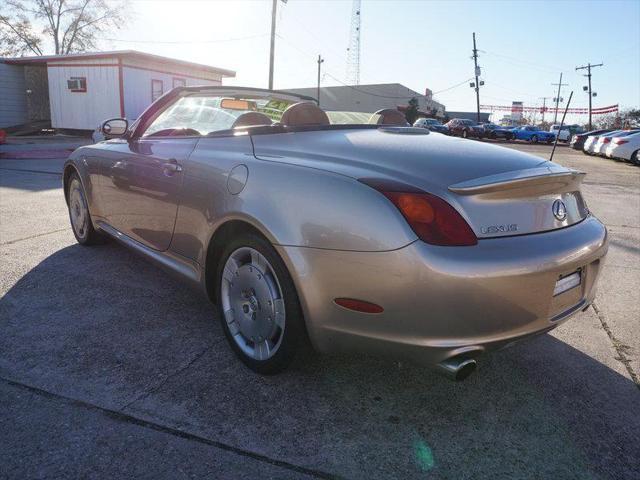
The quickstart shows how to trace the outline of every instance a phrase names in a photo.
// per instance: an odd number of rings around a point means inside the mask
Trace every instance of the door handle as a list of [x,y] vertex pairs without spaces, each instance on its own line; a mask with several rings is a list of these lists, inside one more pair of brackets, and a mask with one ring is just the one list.
[[171,175],[175,173],[183,171],[182,170],[182,165],[178,164],[176,159],[170,159],[169,161],[163,164],[164,171],[166,175]]

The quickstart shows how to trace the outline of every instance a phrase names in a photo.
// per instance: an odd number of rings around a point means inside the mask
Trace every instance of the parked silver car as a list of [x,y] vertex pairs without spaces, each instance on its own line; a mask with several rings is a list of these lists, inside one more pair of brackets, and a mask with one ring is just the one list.
[[[74,234],[81,245],[95,244],[107,234],[202,289],[218,307],[222,326],[232,348],[247,366],[262,374],[283,370],[308,341],[320,352],[360,350],[423,362],[461,380],[475,369],[477,356],[553,328],[591,303],[607,246],[607,230],[587,209],[579,188],[584,174],[513,150],[410,128],[396,110],[375,112],[365,124],[331,124],[328,115],[307,99],[283,92],[223,87],[178,87],[159,99],[130,126],[124,118],[105,121],[103,131],[118,138],[75,150],[64,167],[64,184]],[[353,116],[332,114],[331,118],[358,118]]]

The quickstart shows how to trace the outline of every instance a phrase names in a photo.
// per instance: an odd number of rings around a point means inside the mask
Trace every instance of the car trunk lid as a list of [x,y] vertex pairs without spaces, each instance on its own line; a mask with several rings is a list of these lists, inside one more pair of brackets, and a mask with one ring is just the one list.
[[[423,129],[386,128],[347,128],[252,136],[255,157],[266,160],[284,162],[333,172],[357,179],[376,178],[398,181],[445,199],[460,212],[479,238],[529,234],[567,227],[582,220],[588,212],[578,188],[584,175],[540,158],[510,149],[480,142],[450,137]],[[559,218],[553,215],[553,210],[556,199],[564,205],[556,204],[560,209]]]
[[564,228],[582,221],[589,213],[580,191],[580,186],[585,174],[574,170],[570,170],[550,163],[542,167],[482,177],[451,185],[448,189],[454,196],[456,202],[479,238],[488,238],[536,233]]

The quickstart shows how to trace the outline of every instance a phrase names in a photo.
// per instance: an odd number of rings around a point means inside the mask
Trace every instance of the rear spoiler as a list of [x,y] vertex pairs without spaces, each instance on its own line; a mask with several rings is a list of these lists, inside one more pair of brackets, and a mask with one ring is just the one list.
[[567,185],[574,184],[578,185],[583,179],[586,173],[575,170],[566,169],[557,165],[550,165],[548,166],[509,172],[488,176],[478,178],[458,183],[448,187],[449,191],[462,195],[471,195],[501,191],[542,184],[553,182],[556,183],[563,183]]

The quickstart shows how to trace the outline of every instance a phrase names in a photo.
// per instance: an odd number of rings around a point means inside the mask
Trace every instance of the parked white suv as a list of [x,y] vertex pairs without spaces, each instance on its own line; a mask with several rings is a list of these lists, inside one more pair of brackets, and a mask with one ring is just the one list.
[[549,131],[557,136],[559,141],[563,141],[569,143],[573,135],[577,134],[584,133],[584,129],[578,125],[564,125],[561,130],[559,124],[555,124],[550,127]]

